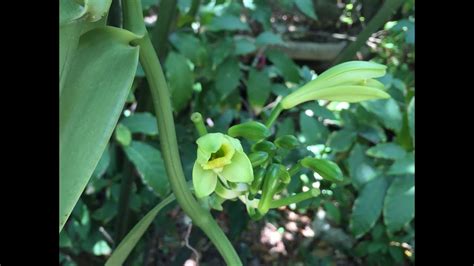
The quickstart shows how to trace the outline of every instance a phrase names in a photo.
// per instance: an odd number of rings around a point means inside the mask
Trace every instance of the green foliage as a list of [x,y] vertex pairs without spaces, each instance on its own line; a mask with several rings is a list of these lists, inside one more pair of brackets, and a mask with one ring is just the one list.
[[146,184],[157,194],[162,197],[169,193],[169,186],[163,162],[160,151],[153,147],[143,142],[137,141],[132,141],[131,145],[124,148],[125,153],[130,160],[136,167],[145,184]]
[[[320,189],[320,195],[280,209],[269,209],[264,217],[249,217],[245,205],[232,201],[222,202],[214,196],[201,203],[209,208],[222,208],[216,217],[223,226],[244,263],[273,264],[275,260],[265,260],[268,247],[262,248],[256,240],[265,224],[273,224],[286,235],[287,211],[307,216],[316,235],[305,238],[295,233],[295,241],[285,240],[288,261],[280,256],[281,264],[330,265],[336,263],[341,252],[350,261],[358,261],[364,265],[406,265],[414,261],[414,143],[415,127],[414,74],[414,8],[406,3],[384,27],[383,32],[370,47],[360,48],[360,56],[387,67],[385,76],[376,79],[384,86],[371,84],[391,95],[390,99],[366,101],[359,103],[340,103],[337,99],[313,100],[282,112],[268,131],[261,134],[238,133],[238,137],[255,170],[272,164],[283,165],[291,174],[286,187],[271,187],[283,198]],[[169,200],[170,187],[165,169],[160,137],[144,71],[138,64],[138,46],[132,41],[138,37],[125,30],[107,27],[102,19],[91,21],[82,17],[84,9],[74,1],[63,0],[61,4],[60,28],[61,188],[61,213],[73,212],[60,235],[60,260],[62,265],[76,265],[84,258],[92,265],[118,265],[125,261],[133,265],[144,264],[150,254],[166,260],[163,264],[184,264],[191,252],[182,244],[187,224],[178,208],[161,209]],[[327,42],[327,38],[311,33],[322,32],[352,34],[363,27],[359,18],[371,7],[374,16],[380,7],[381,1],[357,1],[338,5],[330,1],[275,1],[274,6],[265,1],[198,1],[199,7],[194,15],[189,14],[193,1],[179,0],[168,40],[169,50],[162,65],[170,89],[182,166],[187,179],[191,181],[198,136],[189,117],[194,112],[202,113],[207,131],[226,133],[249,121],[266,122],[274,105],[328,69],[325,63],[293,59],[283,51],[274,49],[272,45],[285,45],[288,41]],[[189,244],[201,252],[201,264],[214,265],[217,252],[204,241],[202,232],[193,229],[189,237]],[[160,11],[160,1],[141,1],[145,16]],[[264,181],[263,177],[260,184],[251,184],[252,196],[260,199]],[[125,238],[120,242],[116,225],[125,220]],[[313,165],[294,166],[304,158],[312,159]],[[121,187],[127,176],[134,177],[126,190]],[[330,225],[327,232],[318,227],[319,222]],[[345,89],[337,92],[344,97],[353,91]],[[156,25],[150,24],[148,29],[151,33]],[[327,215],[319,220],[319,212]],[[320,248],[322,241],[329,248]],[[120,212],[126,206],[127,214]]]

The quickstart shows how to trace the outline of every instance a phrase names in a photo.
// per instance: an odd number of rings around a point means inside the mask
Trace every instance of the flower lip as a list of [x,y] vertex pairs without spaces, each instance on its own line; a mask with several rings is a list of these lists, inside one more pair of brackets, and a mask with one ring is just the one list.
[[226,165],[230,164],[232,158],[235,153],[235,150],[233,146],[229,143],[228,142],[224,142],[221,146],[216,152],[212,153],[208,161],[207,162],[202,164],[203,169],[218,169],[223,167]]

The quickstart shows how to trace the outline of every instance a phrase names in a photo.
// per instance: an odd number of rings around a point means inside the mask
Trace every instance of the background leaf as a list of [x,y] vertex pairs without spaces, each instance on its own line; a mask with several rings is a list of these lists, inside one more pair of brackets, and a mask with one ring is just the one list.
[[132,139],[132,135],[130,131],[127,127],[120,123],[118,124],[117,125],[115,131],[115,138],[117,141],[119,143],[124,146],[128,146],[131,143]]
[[318,18],[314,10],[315,10],[313,4],[312,0],[295,0],[295,4],[302,13],[303,13],[307,16],[315,20],[319,19]]
[[121,122],[124,125],[133,133],[142,133],[144,134],[153,136],[158,134],[158,130],[155,116],[147,112],[142,112],[144,113],[135,113],[129,116],[122,119]]
[[188,101],[191,99],[193,91],[194,76],[188,64],[186,59],[183,55],[173,52],[171,52],[167,57],[165,62],[166,74],[169,85],[169,88],[171,92],[172,101],[174,110],[178,112],[187,106]]
[[258,46],[270,45],[281,44],[283,43],[282,37],[270,31],[267,31],[263,32],[256,38],[255,43]]
[[247,87],[247,92],[250,104],[255,107],[263,107],[267,100],[270,95],[271,86],[271,82],[267,74],[263,71],[259,71],[252,68],[249,73],[249,77]]
[[169,185],[165,170],[164,163],[160,151],[153,147],[143,142],[139,141],[132,141],[131,145],[123,148],[127,156],[133,163],[136,167],[141,176],[144,183],[151,187],[159,196],[164,197],[169,191]]
[[412,153],[407,153],[404,157],[397,159],[391,166],[388,171],[389,176],[390,175],[399,175],[410,174],[414,174],[415,170],[414,154]]
[[255,44],[247,39],[243,38],[239,38],[234,41],[235,47],[234,55],[242,55],[250,53],[255,51],[257,48]]
[[298,83],[300,79],[299,72],[297,65],[285,54],[279,51],[273,50],[269,50],[271,51],[266,51],[266,54],[269,59],[276,67],[276,68],[280,70],[285,80],[295,83]]
[[378,158],[389,159],[394,160],[399,159],[405,157],[406,153],[404,149],[400,146],[394,143],[380,143],[375,146],[370,148],[366,151],[367,155]]
[[407,175],[409,176],[396,177],[388,189],[387,194],[385,198],[383,212],[385,225],[386,225],[388,230],[394,232],[400,230],[403,226],[407,224],[413,219],[414,215],[414,194],[415,190],[414,177],[413,175]]
[[320,122],[316,118],[308,116],[302,111],[300,114],[300,122],[301,132],[305,139],[305,144],[308,145],[318,144],[322,144],[326,143],[329,133],[328,129]]
[[374,167],[372,161],[367,157],[366,152],[367,147],[359,144],[356,144],[352,150],[349,157],[347,161],[348,167],[349,172],[351,176],[353,185],[358,189],[359,189],[368,182],[377,177],[378,173]]
[[237,61],[236,58],[228,58],[218,67],[216,75],[216,88],[220,95],[222,100],[229,95],[233,90],[237,88],[241,75],[238,59]]
[[333,132],[328,139],[328,146],[332,149],[337,152],[347,151],[355,140],[357,135],[356,133],[350,130],[341,130],[339,131]]
[[388,128],[398,132],[400,131],[402,124],[402,115],[399,107],[395,100],[391,99],[384,100],[378,100],[362,102],[361,105],[368,111],[376,115],[379,121]]
[[415,97],[413,97],[410,102],[408,106],[408,119],[410,131],[410,135],[413,140],[414,140],[415,134]]
[[382,211],[383,203],[386,191],[387,186],[387,182],[385,178],[379,177],[369,182],[363,187],[359,196],[355,201],[351,218],[350,225],[351,230],[357,239],[362,236],[370,230],[374,226],[380,215]]
[[213,18],[212,23],[208,26],[208,30],[215,31],[220,31],[225,30],[229,31],[242,30],[249,30],[249,28],[247,24],[241,21],[239,17],[233,15],[227,14],[221,16]]

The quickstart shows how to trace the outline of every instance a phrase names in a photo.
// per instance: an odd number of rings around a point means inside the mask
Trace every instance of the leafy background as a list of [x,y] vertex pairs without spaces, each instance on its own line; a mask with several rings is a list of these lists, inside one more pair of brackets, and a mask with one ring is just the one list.
[[[298,192],[313,187],[321,188],[321,196],[298,204],[270,211],[262,221],[250,221],[242,204],[226,201],[223,212],[213,213],[246,265],[404,265],[414,263],[414,1],[406,1],[380,30],[374,33],[356,55],[358,59],[371,60],[388,65],[388,74],[381,79],[392,98],[355,104],[321,101],[307,103],[281,115],[276,124],[276,135],[294,134],[302,144],[301,148],[288,155],[289,160],[309,155],[333,160],[341,167],[346,181],[337,185],[304,171],[290,182],[287,193]],[[192,0],[164,1],[142,0],[147,26],[157,48],[171,91],[181,157],[186,176],[190,181],[195,155],[197,134],[189,118],[192,112],[201,111],[211,132],[225,132],[231,125],[256,118],[265,118],[276,100],[314,78],[328,67],[340,50],[341,43],[352,41],[383,4],[381,0],[356,0],[332,1],[327,0],[223,1],[202,1],[194,17],[190,15]],[[159,147],[159,135],[143,70],[139,65],[118,125],[87,186],[60,236],[60,261],[62,265],[102,265],[116,246],[133,225],[166,196],[170,191]],[[174,202],[159,215],[126,261],[131,265],[189,265],[197,258],[183,242],[188,239],[190,245],[200,251],[200,265],[223,265],[218,252],[200,230],[193,230],[187,235],[190,221]],[[167,41],[157,39],[159,35],[160,10],[173,3]],[[329,46],[328,51],[305,55],[295,55],[303,41]],[[108,24],[121,25],[119,3],[114,0]],[[283,52],[274,47],[291,47]]]

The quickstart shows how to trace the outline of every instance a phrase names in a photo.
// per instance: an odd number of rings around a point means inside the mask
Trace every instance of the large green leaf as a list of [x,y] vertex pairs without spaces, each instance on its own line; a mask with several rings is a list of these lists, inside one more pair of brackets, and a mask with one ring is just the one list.
[[69,71],[72,59],[74,56],[79,42],[80,34],[84,24],[82,20],[79,20],[60,27],[60,61],[59,65],[60,71],[59,73],[60,77],[60,94],[62,91],[67,75]]
[[192,97],[194,80],[194,77],[186,58],[182,55],[174,52],[171,52],[167,57],[165,64],[166,70],[167,78],[171,92],[172,101],[174,109],[178,112],[184,108]]
[[101,20],[109,9],[110,8],[111,0],[85,0],[82,6],[77,1],[71,0],[60,0],[60,64],[59,62],[60,69],[60,94],[63,88],[66,78],[70,68],[71,62],[75,55],[81,34],[86,29],[90,29],[95,25],[97,21]]
[[153,147],[143,142],[137,141],[133,141],[130,145],[124,148],[126,154],[129,159],[133,162],[137,169],[145,184],[151,187],[158,195],[163,196],[169,193],[169,184],[166,175],[164,163],[160,151]]
[[60,92],[61,92],[68,72],[70,63],[73,58],[79,42],[80,34],[85,23],[83,16],[85,12],[84,8],[73,0],[60,0],[60,30],[59,34],[60,40],[60,60],[59,64],[60,72],[59,70],[60,80]]
[[216,75],[216,88],[220,95],[221,99],[223,99],[229,95],[233,90],[237,88],[241,75],[240,69],[239,67],[239,63],[237,59],[233,57],[228,58],[218,67]]
[[65,25],[69,24],[83,16],[87,10],[81,5],[76,1],[72,0],[60,0],[60,25],[61,27]]
[[89,31],[81,37],[76,56],[66,80],[60,98],[60,227],[60,231],[85,187],[104,150],[117,122],[132,84],[138,61],[138,47],[129,46],[130,41],[138,37],[125,30],[108,27],[104,27]]
[[171,194],[157,205],[142,218],[123,239],[114,251],[111,256],[107,261],[105,265],[110,266],[123,265],[126,259],[132,250],[141,238],[159,212],[176,198]]
[[384,198],[386,193],[387,183],[386,178],[380,177],[369,181],[362,189],[360,194],[356,200],[353,207],[353,211],[350,222],[350,227],[353,234],[358,238],[362,236],[366,233],[374,226],[380,215],[382,211]]
[[266,73],[266,72],[257,70],[252,68],[250,71],[249,76],[247,88],[247,92],[250,104],[254,107],[258,107],[259,108],[263,107],[267,100],[270,95],[271,85],[272,85],[270,79]]
[[388,189],[384,204],[383,212],[385,225],[389,231],[396,231],[400,229],[412,220],[414,216],[414,190],[415,192],[414,175],[407,175],[409,176],[396,177]]

